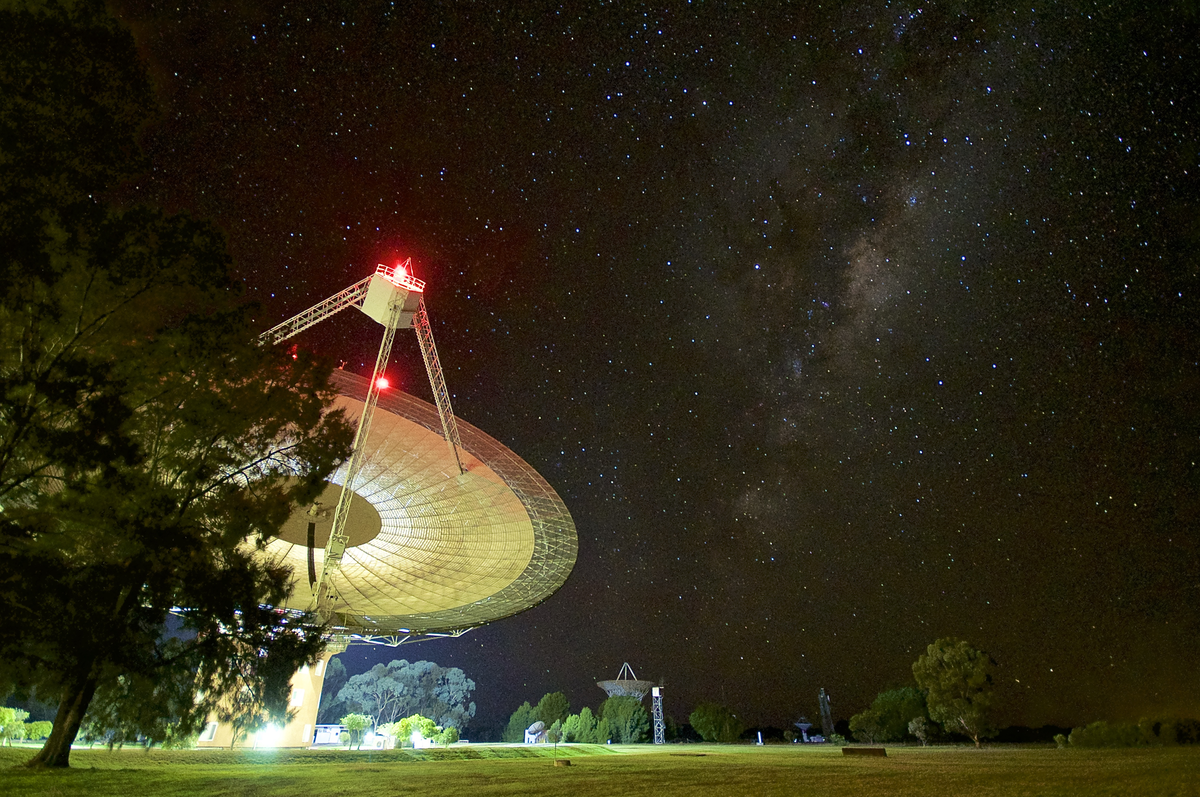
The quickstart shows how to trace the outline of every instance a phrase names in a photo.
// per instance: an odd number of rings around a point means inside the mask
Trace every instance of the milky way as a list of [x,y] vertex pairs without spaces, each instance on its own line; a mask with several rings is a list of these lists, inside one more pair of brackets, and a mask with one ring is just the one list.
[[[460,638],[398,651],[350,651],[351,661],[426,658],[463,667],[479,684],[480,722],[501,721],[521,701],[564,688],[576,709],[603,696],[592,684],[630,662],[641,677],[667,680],[667,712],[681,720],[700,699],[726,701],[751,723],[790,724],[827,688],[841,717],[863,709],[878,690],[909,681],[911,661],[937,636],[964,636],[1000,662],[1000,722],[1034,724],[1200,711],[1195,672],[1200,602],[1196,452],[1200,451],[1197,288],[1200,22],[1194,11],[1030,4],[990,10],[891,3],[670,7],[458,6],[192,11],[130,1],[119,5],[151,64],[164,114],[145,136],[155,168],[138,193],[218,219],[267,327],[369,274],[377,262],[411,256],[422,279],[457,413],[520,453],[553,484],[575,514],[581,557],[569,583],[542,607]],[[368,320],[340,317],[300,338],[300,344],[368,370],[378,339]],[[395,371],[407,390],[427,396],[414,340],[398,342]]]

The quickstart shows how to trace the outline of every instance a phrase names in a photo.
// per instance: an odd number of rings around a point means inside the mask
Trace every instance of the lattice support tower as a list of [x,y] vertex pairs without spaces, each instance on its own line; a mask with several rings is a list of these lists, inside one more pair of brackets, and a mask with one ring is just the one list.
[[659,745],[665,744],[665,721],[663,709],[663,692],[662,687],[656,686],[651,690],[652,698],[652,712],[654,736],[654,744]]
[[461,444],[447,389],[435,346],[431,328],[423,299],[419,303],[415,319],[415,327],[423,359],[434,395],[447,444],[460,473],[464,473],[459,453]]
[[329,538],[325,550],[321,574],[316,585],[315,602],[318,613],[324,618],[328,618],[337,599],[332,590],[331,578],[340,568],[348,540],[345,529],[354,492],[352,486],[356,481],[365,459],[365,444],[380,394],[380,382],[387,364],[401,314],[401,305],[394,301],[389,307],[385,329],[372,377],[367,399],[361,414],[353,445],[352,452],[334,516]]

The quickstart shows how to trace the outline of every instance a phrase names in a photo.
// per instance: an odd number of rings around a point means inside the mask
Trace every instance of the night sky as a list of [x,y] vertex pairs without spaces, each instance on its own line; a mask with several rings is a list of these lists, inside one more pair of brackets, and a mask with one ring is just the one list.
[[[1000,725],[1200,714],[1200,15],[1195,4],[765,3],[458,4],[316,3],[263,11],[255,2],[205,10],[143,0],[117,3],[150,66],[164,113],[143,141],[154,166],[136,194],[219,222],[266,329],[390,263],[410,256],[425,293],[456,413],[512,448],[554,485],[578,524],[580,557],[568,584],[540,607],[461,637],[397,649],[351,649],[349,664],[423,658],[463,668],[476,682],[480,725],[502,721],[521,702],[561,688],[576,710],[604,698],[594,684],[629,662],[642,679],[666,679],[666,713],[682,721],[699,700],[725,701],[749,724],[789,725],[827,689],[837,718],[861,711],[882,688],[910,683],[912,661],[938,636],[963,636],[997,659]],[[381,330],[362,314],[345,313],[295,340],[369,375]],[[414,336],[398,337],[391,376],[416,395],[431,399]]]

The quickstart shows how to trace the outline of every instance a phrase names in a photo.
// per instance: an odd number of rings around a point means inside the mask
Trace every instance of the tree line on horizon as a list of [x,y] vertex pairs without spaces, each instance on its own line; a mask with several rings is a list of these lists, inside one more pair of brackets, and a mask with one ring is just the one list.
[[649,735],[651,726],[648,713],[638,698],[630,696],[619,696],[606,698],[595,711],[585,706],[577,713],[571,714],[569,701],[562,691],[545,694],[535,706],[526,701],[512,713],[500,739],[506,742],[522,742],[525,738],[525,732],[540,721],[550,742],[605,744],[609,742],[627,744],[643,742]]
[[[868,710],[851,718],[850,729],[861,742],[898,741],[910,735],[924,743],[931,733],[930,720],[937,721],[949,732],[965,735],[978,746],[991,730],[988,719],[992,698],[994,660],[961,639],[946,638],[935,641],[912,667],[919,688],[906,687],[882,693]],[[649,718],[639,699],[631,697],[609,698],[601,703],[598,713],[586,707],[577,714],[569,714],[569,702],[562,692],[547,693],[535,707],[526,701],[513,712],[503,733],[504,742],[523,741],[526,729],[540,720],[554,741],[640,743],[649,736]],[[706,742],[737,743],[747,728],[732,709],[719,703],[704,700],[688,716],[689,729]],[[822,731],[831,742],[844,743],[831,727]],[[682,728],[670,721],[668,738],[678,737]]]
[[[993,719],[996,662],[990,655],[962,639],[946,637],[931,642],[912,666],[914,685],[894,687],[881,692],[867,709],[852,716],[846,726],[856,742],[871,744],[894,742],[930,743],[965,736],[976,748],[999,733]],[[623,733],[610,706],[612,698],[603,702],[596,713],[586,707],[574,715],[563,692],[547,693],[536,706],[525,701],[511,716],[501,738],[509,743],[523,741],[525,730],[540,720],[553,740],[596,743],[635,743],[647,741],[649,724],[645,709],[636,698],[621,698],[640,719],[634,725],[635,733]],[[1181,718],[1154,718],[1132,723],[1094,722],[1054,736],[1059,747],[1165,746],[1200,743],[1200,720]],[[681,726],[667,718],[667,740],[697,737],[709,742],[734,743],[745,740],[746,728],[733,709],[707,700],[698,704],[688,717],[689,725]],[[849,742],[834,729],[813,727],[812,732],[822,732],[828,741],[841,746]],[[797,735],[786,731],[780,735],[791,742]]]
[[[964,640],[948,637],[934,641],[911,667],[916,685],[896,687],[879,693],[869,708],[851,717],[848,726],[857,741],[869,744],[915,740],[923,745],[938,738],[965,736],[978,748],[984,740],[994,738],[999,731],[992,718],[996,662],[987,654]],[[1053,736],[1059,748],[1165,746],[1200,743],[1200,721],[1192,719],[1143,719],[1136,723],[1112,723],[1101,720]]]

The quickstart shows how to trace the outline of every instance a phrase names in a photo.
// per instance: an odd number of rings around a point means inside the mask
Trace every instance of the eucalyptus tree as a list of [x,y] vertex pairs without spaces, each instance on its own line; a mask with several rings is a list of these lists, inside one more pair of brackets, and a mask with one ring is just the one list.
[[338,693],[336,700],[340,704],[357,706],[366,714],[372,716],[378,726],[390,724],[408,715],[418,714],[432,719],[437,726],[464,729],[476,713],[476,704],[470,699],[476,684],[460,668],[444,667],[428,661],[409,662],[402,659],[385,664],[378,664],[366,672],[350,677]]
[[941,724],[948,731],[968,736],[979,748],[982,739],[990,735],[992,728],[989,716],[994,697],[993,675],[996,665],[989,655],[963,640],[947,637],[934,641],[912,666],[915,681],[925,693],[930,717]]
[[[52,732],[31,766],[66,766],[80,724],[98,692],[125,722],[154,735],[169,721],[177,729],[195,728],[225,699],[251,689],[267,715],[286,716],[291,674],[323,649],[320,622],[272,610],[292,589],[291,571],[254,554],[277,531],[295,507],[314,498],[348,451],[351,429],[332,405],[328,364],[257,345],[254,314],[232,272],[223,234],[207,223],[147,206],[119,206],[107,197],[144,166],[134,134],[155,112],[150,84],[130,36],[97,0],[67,3],[24,3],[0,9],[6,42],[0,54],[0,288],[0,617],[0,690],[16,687],[58,700]],[[181,616],[179,633],[166,634],[169,611]]]

